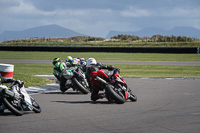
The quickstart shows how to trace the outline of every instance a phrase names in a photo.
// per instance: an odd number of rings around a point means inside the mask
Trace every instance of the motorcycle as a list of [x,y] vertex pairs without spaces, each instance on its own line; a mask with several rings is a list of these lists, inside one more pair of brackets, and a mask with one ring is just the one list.
[[134,102],[137,101],[137,97],[136,96],[129,88],[123,77],[118,73],[120,73],[118,69],[113,70],[115,71],[110,71],[100,70],[93,72],[92,72],[90,80],[92,84],[97,86],[101,88],[101,90],[105,90],[106,96],[109,102],[116,102],[118,104],[122,104],[129,99]]
[[41,111],[41,109],[39,105],[35,100],[35,99],[30,96],[27,92],[24,87],[24,83],[23,81],[15,80],[14,82],[8,85],[0,85],[0,111],[3,112],[4,112],[4,109],[8,109],[9,110],[14,114],[18,116],[20,116],[24,114],[24,111],[33,111],[36,113],[40,113]]
[[74,68],[76,67],[72,67],[65,69],[63,72],[63,76],[66,80],[67,78],[66,86],[71,85],[74,90],[78,90],[80,91],[84,94],[88,94],[90,92],[89,90],[89,86],[87,81],[85,75],[80,67]]

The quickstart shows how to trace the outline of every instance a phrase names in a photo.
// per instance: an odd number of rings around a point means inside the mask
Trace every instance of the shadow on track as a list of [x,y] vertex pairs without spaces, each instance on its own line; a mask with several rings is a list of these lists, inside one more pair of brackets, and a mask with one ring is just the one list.
[[116,103],[111,103],[107,101],[50,101],[53,102],[59,103],[72,104],[114,104]]
[[[2,113],[1,111],[0,116],[13,116],[20,117],[13,114],[13,113],[7,110],[8,111],[6,111]],[[34,112],[30,111],[26,111],[26,113],[25,111],[23,115],[30,114],[36,114]]]
[[87,95],[80,92],[63,92],[65,93],[61,92],[46,92],[43,94],[61,94],[66,95],[64,94],[75,95]]

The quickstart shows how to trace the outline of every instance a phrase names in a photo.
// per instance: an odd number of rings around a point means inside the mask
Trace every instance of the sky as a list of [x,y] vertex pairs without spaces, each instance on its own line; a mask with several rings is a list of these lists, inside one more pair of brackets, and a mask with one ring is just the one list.
[[76,32],[92,36],[104,37],[111,31],[136,31],[141,30],[145,28],[160,28],[166,30],[170,30],[177,26],[188,26],[200,29],[200,0],[0,0],[0,33],[3,33],[5,31],[18,31],[39,26],[55,24],[63,27],[69,29],[76,31]]

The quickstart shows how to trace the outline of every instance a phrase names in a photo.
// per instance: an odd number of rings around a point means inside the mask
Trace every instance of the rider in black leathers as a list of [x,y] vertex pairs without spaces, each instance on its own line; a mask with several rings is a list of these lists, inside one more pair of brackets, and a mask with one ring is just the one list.
[[100,63],[97,63],[95,59],[93,58],[89,58],[87,61],[86,73],[86,77],[90,87],[91,91],[91,100],[95,101],[99,99],[105,98],[106,97],[105,93],[99,93],[99,90],[102,88],[99,88],[99,87],[92,84],[91,84],[90,80],[90,76],[92,72],[97,71],[102,69],[113,70],[117,68],[111,65],[110,66],[104,65]]
[[[5,78],[2,78],[0,73],[0,85],[4,84],[2,83],[11,83],[9,84],[7,84],[8,89],[9,88],[13,88],[11,87],[15,84],[11,84],[12,83],[16,83],[20,85],[18,86],[22,86],[23,85],[23,81],[12,79],[14,78],[7,78],[9,79]],[[0,99],[0,113],[3,113],[5,109],[5,107],[2,103]]]
[[3,83],[11,83],[15,81],[13,78],[5,79],[7,78],[1,78],[0,76],[0,84]]

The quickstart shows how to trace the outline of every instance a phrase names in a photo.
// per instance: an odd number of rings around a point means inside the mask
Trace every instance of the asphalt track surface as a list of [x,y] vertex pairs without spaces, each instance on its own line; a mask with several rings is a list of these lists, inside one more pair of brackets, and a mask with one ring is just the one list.
[[42,108],[42,112],[38,114],[28,111],[22,116],[15,116],[6,109],[4,114],[0,114],[0,132],[3,133],[77,133],[149,133],[199,133],[200,129],[200,80],[192,80],[175,79],[171,80],[167,79],[139,79],[125,78],[128,84],[138,98],[138,102],[131,102],[129,101],[121,105],[115,104],[109,104],[106,99],[102,99],[93,103],[90,99],[90,94],[85,95],[72,91],[68,91],[64,94],[60,93],[58,86],[52,86],[53,90],[47,90],[33,96]]
[[186,79],[143,79],[125,78],[129,86],[138,97],[138,102],[132,102],[128,101],[122,105],[108,103],[106,99],[102,99],[95,102],[90,101],[90,94],[84,95],[78,92],[75,92],[70,90],[63,94],[59,91],[59,86],[58,84],[43,86],[40,88],[30,92],[32,95],[42,108],[42,112],[38,114],[30,111],[25,113],[23,116],[15,116],[6,109],[4,113],[0,113],[0,133],[78,133],[150,133],[199,133],[200,129],[200,80]]

